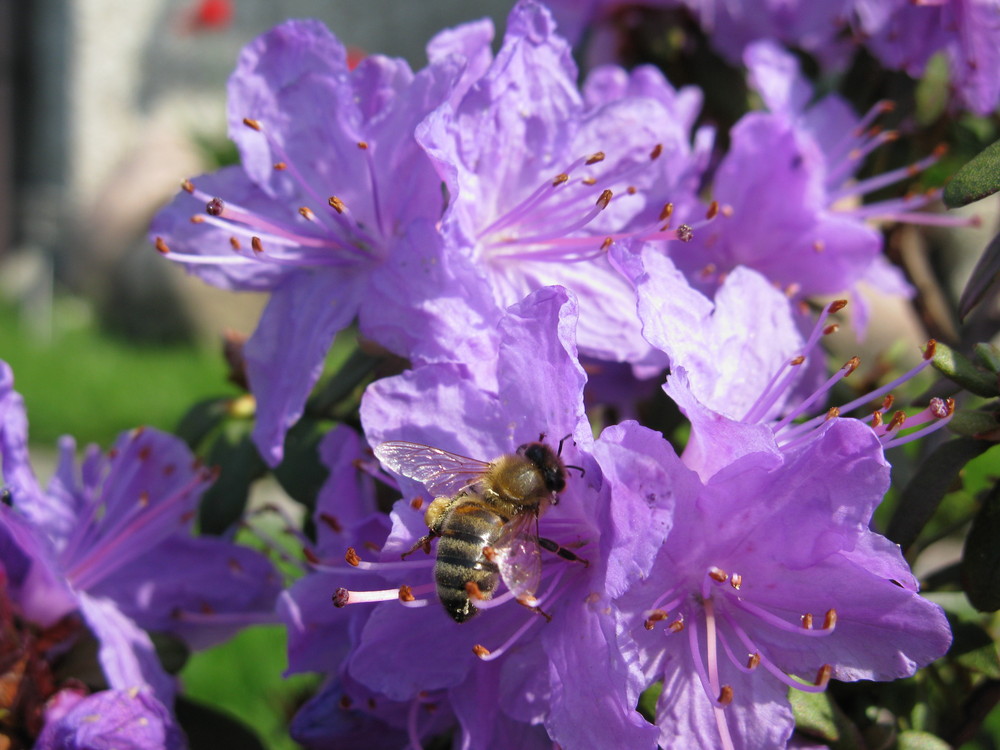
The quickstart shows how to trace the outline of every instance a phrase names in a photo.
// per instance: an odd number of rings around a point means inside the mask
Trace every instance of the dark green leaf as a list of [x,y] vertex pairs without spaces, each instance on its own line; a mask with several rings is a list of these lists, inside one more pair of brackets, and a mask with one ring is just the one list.
[[993,679],[1000,678],[1000,655],[989,633],[977,623],[948,616],[953,634],[953,642],[948,654],[965,668]]
[[992,286],[995,292],[997,281],[1000,277],[1000,235],[996,235],[988,245],[977,262],[962,293],[959,303],[958,310],[959,316],[963,320],[968,314],[986,295]]
[[319,491],[329,475],[329,471],[322,463],[319,452],[319,444],[330,428],[330,422],[312,419],[307,417],[302,419],[288,432],[285,440],[284,457],[282,462],[274,471],[274,476],[285,491],[295,500],[310,508],[314,508]]
[[196,702],[181,695],[175,702],[175,712],[179,722],[187,735],[190,750],[216,750],[221,747],[230,750],[265,750],[264,746],[256,734],[242,722],[218,710]]
[[208,465],[219,468],[219,476],[203,497],[199,514],[200,526],[203,533],[221,534],[240,518],[245,508],[251,484],[265,474],[266,468],[251,440],[250,434],[253,424],[248,420],[231,420],[225,424],[213,443],[206,459]]
[[857,729],[839,708],[829,692],[811,693],[791,688],[788,695],[796,722],[796,732],[815,740],[819,740],[827,744],[834,750],[859,750],[864,747]]
[[897,509],[885,534],[905,550],[912,544],[933,515],[942,499],[948,491],[966,463],[991,447],[991,443],[970,438],[958,438],[937,447],[923,462],[912,479],[901,494]]
[[656,719],[656,705],[663,688],[662,682],[656,682],[644,691],[641,695],[638,704],[638,711],[645,719],[651,723],[655,723]]
[[[974,346],[974,350],[977,357],[981,364],[993,373],[1000,373],[1000,348],[989,343],[979,343]],[[997,238],[1000,239],[1000,234]],[[1000,267],[997,271],[1000,272]]]
[[962,564],[962,575],[963,587],[971,603],[979,610],[992,612],[1000,609],[1000,542],[1000,484],[996,484],[974,519],[965,543]]
[[188,444],[191,449],[196,451],[209,434],[219,426],[228,414],[228,404],[232,398],[213,398],[196,403],[186,412],[175,429],[175,433]]
[[984,442],[1000,440],[1000,423],[997,416],[986,411],[960,411],[955,413],[948,426],[950,431],[961,436],[980,439]]
[[985,149],[962,167],[946,187],[943,196],[945,204],[951,209],[974,202],[990,195],[1000,190],[1000,140]]
[[936,342],[934,354],[932,361],[933,366],[949,378],[974,394],[986,397],[992,397],[1000,395],[996,375],[984,371],[976,367],[965,357],[941,342]]
[[185,665],[190,654],[190,648],[178,637],[167,633],[157,632],[149,632],[150,636],[161,664],[168,673],[177,674]]

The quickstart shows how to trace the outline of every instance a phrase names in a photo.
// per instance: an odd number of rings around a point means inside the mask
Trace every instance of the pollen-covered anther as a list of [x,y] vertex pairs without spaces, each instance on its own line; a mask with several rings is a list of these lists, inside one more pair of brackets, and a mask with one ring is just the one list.
[[600,249],[603,251],[607,250],[613,243],[614,239],[610,236],[607,236],[602,242]]
[[926,360],[930,360],[935,356],[936,350],[936,339],[929,339],[926,345],[925,349],[923,353],[923,358]]
[[818,687],[825,687],[831,678],[832,674],[832,668],[830,664],[825,664],[818,670],[814,685]]
[[581,183],[590,186],[594,186],[597,182],[597,178],[590,176],[581,179]]
[[476,581],[468,581],[465,585],[466,592],[470,599],[474,599],[480,601],[486,599]]
[[288,166],[286,162],[280,161],[273,164],[273,169],[277,171],[282,171],[286,170]]
[[887,426],[887,431],[891,431],[900,428],[906,420],[907,416],[904,411],[896,411]]
[[720,705],[725,706],[729,705],[732,701],[734,696],[733,689],[730,685],[723,685],[720,690],[720,693],[717,701]]
[[195,189],[193,182],[188,179],[184,179],[181,183],[181,187],[184,191],[189,193],[193,193]]
[[406,603],[415,601],[415,598],[413,594],[410,586],[404,584],[399,587],[398,599],[402,602]]
[[482,659],[488,657],[491,653],[489,649],[479,644],[475,644],[472,649],[473,653],[478,657]]
[[331,514],[323,512],[319,515],[319,519],[329,528],[336,533],[341,533],[343,530],[343,526],[339,520]]
[[883,423],[882,415],[881,411],[875,411],[872,416],[872,420],[871,427],[876,428],[881,427]]
[[366,150],[369,148],[369,144],[365,141],[361,141],[357,142],[357,147],[361,150]]
[[712,579],[719,583],[725,582],[728,578],[728,573],[721,569],[714,566],[709,569],[708,574]]
[[243,248],[237,237],[231,236],[229,240],[231,247],[234,251],[239,251]]
[[671,201],[664,204],[659,215],[658,221],[666,221],[671,218],[674,210],[674,205]]
[[746,665],[747,669],[751,670],[757,668],[761,662],[761,658],[759,652],[755,652],[748,655],[748,659]]
[[892,406],[894,402],[894,396],[891,394],[887,394],[883,400],[881,410],[884,411],[888,411]]
[[338,587],[333,595],[332,600],[335,607],[342,608],[346,606],[350,601],[350,591],[343,587]]
[[938,419],[942,419],[948,417],[954,412],[955,402],[953,398],[943,399],[936,397],[930,399],[928,408],[931,414]]
[[410,503],[410,507],[415,510],[419,511],[423,508],[424,502],[423,498],[418,496],[412,499]]
[[798,355],[791,360],[789,364],[792,366],[800,366],[805,362],[806,358],[804,355]]
[[738,573],[733,573],[730,578],[730,584],[734,590],[740,590],[742,583],[742,575]]
[[346,209],[346,206],[342,200],[336,196],[332,196],[328,198],[328,204],[339,214],[343,214]]
[[733,216],[735,212],[731,205],[726,204],[726,205],[721,206],[720,211],[723,217],[729,218]]
[[839,324],[835,323],[827,326],[823,329],[823,335],[830,335],[836,333],[840,328]]
[[801,621],[803,628],[809,630],[813,629],[813,615],[810,613],[806,613],[801,616]]
[[203,215],[195,214],[190,217],[190,223],[197,224],[204,223],[206,219]]
[[636,194],[638,190],[635,186],[631,185],[629,185],[626,189],[627,194],[631,195],[635,195]]
[[264,249],[260,238],[254,235],[251,239],[251,246],[254,252],[258,254],[263,253]]
[[248,127],[256,131],[261,131],[261,124],[259,120],[254,119],[246,117],[248,118],[243,118],[243,124]]
[[214,197],[206,203],[205,212],[214,217],[217,217],[222,215],[225,209],[225,205],[222,199],[217,197]]
[[687,224],[682,224],[676,229],[675,234],[678,239],[683,242],[688,242],[692,240],[694,235],[692,227]]
[[360,564],[361,560],[354,547],[349,547],[345,554],[345,561],[353,567],[357,567]]
[[168,254],[170,251],[169,247],[162,237],[157,237],[155,240],[154,245],[157,251],[164,255]]
[[831,608],[825,613],[823,626],[823,630],[832,630],[835,628],[837,621],[837,613],[835,609]]
[[829,314],[833,314],[838,312],[846,307],[848,303],[847,299],[838,299],[830,303],[827,309]]
[[605,157],[605,152],[596,152],[589,157],[588,157],[585,163],[588,165],[592,165],[604,161]]
[[668,612],[662,609],[655,609],[648,616],[643,623],[646,630],[653,630],[656,624],[657,623],[664,620],[669,616]]
[[828,411],[825,418],[827,420],[838,418],[840,415],[840,409],[837,407],[831,407]]
[[678,618],[668,625],[668,630],[673,633],[678,633],[684,630],[685,626],[682,618]]
[[613,196],[613,192],[609,189],[605,189],[601,194],[595,204],[603,210],[603,209],[607,208]]
[[853,373],[860,365],[860,359],[857,355],[848,360],[842,368],[845,372],[845,377]]
[[663,151],[663,147],[662,144],[656,144],[650,153],[649,157],[651,161],[656,159],[660,157]]
[[314,565],[319,564],[320,560],[319,556],[309,547],[302,547],[302,554],[308,564]]
[[713,200],[710,204],[706,212],[705,216],[706,220],[711,220],[715,218],[718,214],[720,209],[718,202]]
[[299,207],[298,212],[301,216],[307,220],[311,221],[315,221],[315,214],[309,207],[305,206]]

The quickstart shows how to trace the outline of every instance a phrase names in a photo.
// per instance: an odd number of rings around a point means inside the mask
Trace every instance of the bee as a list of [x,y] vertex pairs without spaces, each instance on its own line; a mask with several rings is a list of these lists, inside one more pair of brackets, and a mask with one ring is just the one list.
[[523,444],[516,451],[486,462],[417,443],[393,441],[381,443],[373,451],[387,468],[422,483],[435,497],[424,515],[430,533],[419,539],[403,558],[421,548],[430,553],[430,541],[439,537],[434,570],[437,593],[446,611],[456,622],[463,623],[477,614],[474,602],[491,599],[501,578],[518,602],[549,619],[534,597],[540,581],[542,568],[540,546],[568,560],[589,564],[573,552],[537,535],[537,520],[550,504],[555,504],[566,486],[567,468],[584,469],[564,464],[560,457],[562,441],[557,451],[540,440]]

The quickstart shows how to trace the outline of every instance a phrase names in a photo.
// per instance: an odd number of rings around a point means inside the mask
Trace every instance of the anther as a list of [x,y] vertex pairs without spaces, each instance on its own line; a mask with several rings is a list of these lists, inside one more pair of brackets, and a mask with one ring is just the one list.
[[880,411],[875,411],[872,416],[872,420],[871,427],[876,428],[881,427],[883,423],[882,414]]
[[936,339],[929,339],[926,345],[926,347],[923,353],[923,358],[926,360],[930,360],[935,356],[936,348]]
[[806,358],[804,355],[798,355],[791,360],[789,364],[792,366],[799,366],[805,362]]
[[248,118],[243,118],[243,124],[248,127],[254,130],[259,132],[261,129],[261,125],[259,121],[254,119]]
[[338,608],[343,608],[349,603],[350,595],[349,590],[343,587],[338,587],[335,592],[332,599],[334,606]]
[[831,407],[828,411],[826,415],[826,420],[837,418],[840,416],[840,409],[837,407]]
[[237,237],[231,236],[229,240],[231,246],[234,251],[240,251],[242,246]]
[[837,620],[837,615],[836,610],[831,608],[826,613],[824,618],[823,629],[826,630],[832,630],[836,626]]
[[341,199],[336,196],[331,196],[328,200],[328,204],[339,214],[343,214],[346,208],[345,204]]
[[287,169],[287,163],[279,161],[273,164],[273,169],[277,171],[283,171]]
[[602,210],[606,208],[610,202],[612,198],[613,194],[610,189],[605,189],[601,194],[596,202],[596,203]]
[[674,209],[674,205],[671,201],[664,204],[664,205],[659,215],[658,221],[665,221],[669,219],[672,215]]
[[304,218],[310,221],[315,221],[315,216],[313,212],[308,206],[303,206],[298,209],[299,214]]
[[589,176],[581,179],[581,183],[590,186],[596,185],[597,180],[595,177]]
[[302,553],[307,562],[312,565],[317,565],[320,561],[320,559],[312,549],[307,547],[302,547]]
[[482,659],[488,657],[491,652],[486,648],[479,644],[474,645],[472,650],[474,654],[478,657]]
[[887,394],[883,400],[882,407],[881,406],[882,411],[888,411],[894,403],[894,396],[891,394]]
[[596,152],[586,159],[586,164],[590,165],[601,162],[605,159],[605,152]]
[[560,173],[553,179],[552,184],[553,187],[558,187],[558,186],[566,183],[569,179],[569,175],[565,173]]
[[416,600],[413,594],[410,586],[404,584],[400,586],[399,591],[398,597],[401,602],[412,602]]
[[157,251],[164,255],[168,254],[170,250],[168,246],[162,237],[157,237],[154,244]]
[[945,400],[935,397],[930,400],[928,408],[932,415],[940,419],[950,416],[954,411],[955,402],[953,398],[949,398]]
[[630,185],[626,189],[627,194],[632,195],[636,194],[638,189],[634,186]]
[[830,664],[825,664],[818,670],[814,685],[818,687],[825,687],[828,683],[832,675],[832,668]]
[[753,670],[759,666],[761,659],[760,654],[757,652],[748,655],[747,665],[747,669]]
[[191,216],[190,221],[191,223],[196,224],[204,223],[206,219],[203,215],[196,214]]
[[603,241],[600,247],[601,251],[607,250],[613,243],[613,239],[610,235],[603,240]]
[[730,583],[733,589],[740,590],[742,583],[742,575],[737,573],[733,573],[730,579]]
[[361,141],[357,142],[357,147],[361,150],[366,150],[369,148],[369,144],[365,141]]
[[813,615],[810,613],[806,613],[801,616],[802,627],[810,631],[813,627]]
[[342,695],[338,702],[340,708],[344,710],[348,710],[352,707],[353,703],[352,699],[346,695]]
[[728,578],[728,574],[723,570],[714,566],[709,569],[708,574],[712,579],[719,583],[725,582]]
[[681,224],[677,229],[675,233],[678,239],[683,242],[690,242],[693,238],[693,229],[687,224]]
[[193,184],[190,180],[186,179],[181,182],[181,188],[185,191],[189,193],[193,193],[195,189]]
[[649,157],[651,161],[659,158],[662,153],[663,149],[662,144],[657,144],[650,153]]
[[857,369],[860,364],[860,357],[854,356],[841,368],[845,370],[845,378],[851,374]]
[[683,619],[679,618],[669,624],[668,629],[673,633],[678,633],[684,630],[685,625],[684,624]]
[[424,502],[423,497],[416,497],[411,500],[410,504],[411,508],[418,511],[422,509]]
[[817,240],[813,242],[813,248],[814,252],[819,253],[824,252],[825,248],[825,243],[821,240]]
[[845,299],[839,299],[830,303],[827,309],[829,314],[833,314],[838,312],[846,307],[849,302]]
[[656,609],[651,612],[644,622],[644,628],[648,630],[653,630],[657,622],[660,622],[668,617],[668,612],[661,609]]
[[349,547],[345,554],[345,561],[350,565],[357,568],[361,561],[354,547]]
[[902,411],[897,411],[893,416],[887,427],[887,431],[891,431],[902,426],[906,419],[906,414]]
[[710,204],[707,211],[705,216],[706,220],[710,220],[715,218],[719,212],[719,206],[718,202],[713,200]]
[[727,685],[722,685],[717,701],[720,705],[725,706],[729,705],[733,699],[733,690],[731,686]]
[[839,329],[839,324],[833,324],[826,326],[823,330],[823,335],[830,335],[837,332]]
[[206,213],[214,217],[221,216],[224,210],[224,202],[219,197],[213,197],[206,205]]

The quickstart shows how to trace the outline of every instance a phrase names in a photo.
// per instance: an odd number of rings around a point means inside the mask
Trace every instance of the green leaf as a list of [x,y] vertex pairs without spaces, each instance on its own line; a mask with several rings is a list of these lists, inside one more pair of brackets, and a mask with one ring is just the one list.
[[241,517],[245,508],[252,483],[266,473],[266,467],[251,439],[252,420],[231,420],[224,424],[205,458],[208,465],[219,468],[219,476],[203,497],[199,513],[200,528],[203,533],[222,534]]
[[175,713],[187,737],[189,750],[214,750],[218,748],[226,748],[230,750],[266,750],[258,735],[243,723],[219,710],[197,702],[180,695],[175,702]]
[[902,492],[895,512],[886,532],[888,538],[901,545],[904,550],[911,546],[934,513],[943,498],[968,462],[991,447],[991,443],[971,438],[958,438],[937,447],[923,462],[911,480]]
[[964,590],[973,606],[982,611],[992,612],[1000,609],[1000,546],[1000,483],[997,483],[988,495],[986,500],[973,520],[971,528],[965,542],[961,571]]
[[963,321],[970,311],[987,295],[991,288],[996,289],[997,282],[1000,277],[1000,235],[996,235],[983,252],[970,275],[959,301],[958,312],[959,316]]
[[[974,351],[981,364],[993,373],[1000,373],[1000,348],[990,343],[979,343],[974,346]],[[1000,240],[1000,235],[996,238]],[[997,247],[1000,248],[1000,242]],[[1000,250],[997,255],[1000,256]]]
[[975,438],[985,442],[1000,440],[1000,421],[997,416],[986,411],[960,411],[955,413],[947,428],[955,434],[971,438]]
[[322,462],[319,451],[320,443],[329,430],[331,425],[329,421],[304,417],[290,429],[285,438],[284,458],[281,464],[273,470],[274,476],[288,495],[308,508],[314,508],[319,491],[329,475],[329,471]]
[[993,679],[1000,678],[1000,655],[989,633],[978,623],[949,616],[953,634],[953,642],[948,654],[965,668]]
[[815,740],[819,740],[827,744],[834,750],[861,750],[864,746],[857,728],[838,707],[832,696],[828,692],[812,693],[791,689],[788,696],[796,722],[796,732]]
[[640,714],[650,723],[655,723],[656,719],[656,704],[663,690],[663,686],[662,682],[656,682],[644,691],[640,697],[637,708]]
[[1000,140],[989,146],[962,167],[946,187],[943,196],[945,204],[951,208],[966,205],[986,197],[1000,190]]
[[932,365],[951,380],[977,395],[989,398],[1000,394],[996,375],[984,371],[976,367],[965,357],[941,342],[935,342]]
[[897,746],[898,750],[951,750],[951,745],[935,735],[926,732],[914,731],[904,731],[899,734]]
[[225,419],[228,413],[228,404],[231,399],[230,397],[206,399],[195,404],[183,415],[174,432],[186,442],[191,449],[196,451],[200,445]]

